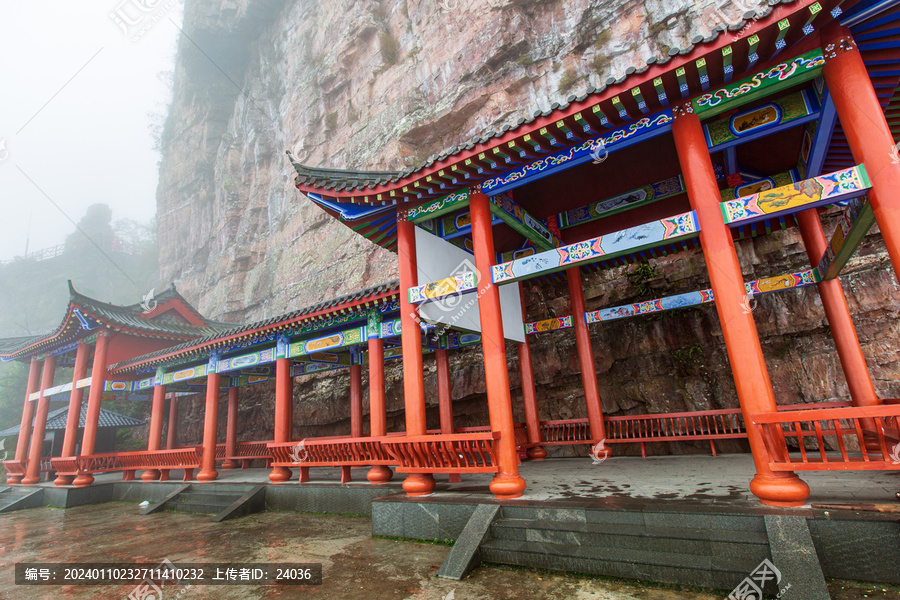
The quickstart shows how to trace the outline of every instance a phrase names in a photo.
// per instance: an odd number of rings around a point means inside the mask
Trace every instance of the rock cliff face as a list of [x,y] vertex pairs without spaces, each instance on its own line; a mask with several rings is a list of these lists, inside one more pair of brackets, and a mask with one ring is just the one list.
[[[675,48],[683,48],[725,20],[735,21],[748,7],[738,3],[720,10],[713,1],[481,0],[304,0],[285,3],[265,0],[188,0],[176,69],[175,96],[164,134],[158,209],[161,274],[209,316],[241,322],[266,317],[396,277],[395,257],[334,222],[296,191],[285,148],[309,165],[362,169],[398,169],[418,164],[429,156],[602,83]],[[594,350],[605,413],[637,413],[736,406],[736,399],[714,307],[709,306],[592,327]],[[814,287],[760,298],[754,312],[779,403],[846,399],[846,386]],[[899,392],[896,319],[900,292],[875,231],[849,267],[843,281],[879,395],[895,398]],[[703,288],[708,284],[701,254],[682,254],[637,270],[634,266],[585,276],[585,291],[589,309]],[[585,415],[572,332],[562,331],[533,338],[543,420]],[[322,375],[297,379],[294,435],[299,437],[348,432],[348,375]],[[809,264],[795,229],[739,244],[746,279],[783,273]],[[452,356],[455,411],[459,426],[487,423],[483,370],[478,350]],[[243,391],[241,439],[271,438],[273,392],[265,387]],[[528,320],[566,315],[568,304],[565,282],[529,290]],[[402,430],[402,396],[397,364],[392,364],[388,377],[389,427]],[[202,400],[184,408],[183,442],[200,441]],[[513,386],[518,387],[515,350],[508,348]],[[426,359],[427,377],[434,379],[433,359]],[[513,400],[521,420],[520,393]]]

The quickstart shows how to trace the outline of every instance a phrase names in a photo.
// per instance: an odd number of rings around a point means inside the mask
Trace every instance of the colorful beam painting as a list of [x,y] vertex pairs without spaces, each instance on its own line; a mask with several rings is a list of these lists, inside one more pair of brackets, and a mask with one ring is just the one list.
[[558,224],[561,229],[571,227],[599,219],[653,202],[685,193],[682,175],[678,175],[610,198],[594,202],[588,205],[558,214]]
[[382,339],[399,336],[401,334],[400,327],[400,319],[394,319],[394,320],[382,322],[380,328],[380,337]]
[[505,284],[555,272],[575,266],[580,266],[651,248],[658,245],[696,237],[700,230],[695,213],[691,211],[616,232],[540,253],[533,256],[500,264],[492,267],[492,281],[496,284]]
[[808,96],[809,92],[804,90],[739,113],[729,117],[722,118],[704,125],[704,131],[709,148],[714,149],[725,144],[760,134],[775,127],[784,125],[815,114],[817,111],[814,107],[812,99]]
[[[589,324],[619,319],[708,303],[714,302],[714,295],[711,289],[706,289],[693,292],[609,308],[585,313],[585,321]],[[747,294],[751,296],[764,294],[812,285],[820,281],[817,271],[813,270],[806,270],[793,273],[751,281],[744,284]]]
[[720,204],[726,225],[742,225],[777,216],[852,199],[865,193],[871,186],[864,165],[859,165],[847,169],[754,194]]
[[573,317],[570,315],[562,318],[555,318],[534,322],[526,323],[525,326],[526,333],[528,335],[537,333],[569,328],[573,327]]
[[166,373],[163,380],[163,385],[165,385],[207,376],[207,365],[203,364],[170,373]]
[[562,245],[562,241],[556,236],[542,223],[536,219],[514,202],[510,194],[506,192],[489,197],[491,212],[516,231],[542,249],[549,250]]
[[648,117],[646,117],[570,148],[555,153],[549,156],[482,182],[481,189],[486,193],[495,194],[564,169],[592,160],[601,161],[610,149],[617,150],[666,132],[670,129],[670,125],[673,119],[671,110],[667,109]]
[[832,236],[829,244],[818,265],[817,270],[823,280],[832,279],[838,276],[843,268],[855,252],[875,221],[871,206],[866,197],[862,196],[851,200],[845,210]]
[[306,355],[327,350],[333,350],[339,348],[358,345],[367,341],[367,336],[366,327],[362,326],[339,332],[327,336],[294,342],[290,344],[287,354],[289,358],[293,357]]
[[459,191],[449,194],[443,197],[408,210],[407,213],[407,219],[415,224],[467,207],[469,203],[469,189]]
[[474,272],[469,271],[420,286],[410,287],[408,290],[408,296],[410,304],[421,304],[443,298],[454,294],[459,295],[476,291],[477,287],[476,276]]
[[737,82],[729,84],[692,100],[693,112],[703,118],[707,118],[757,99],[764,93],[768,95],[785,88],[790,87],[817,77],[825,63],[821,49],[815,49]]
[[780,187],[790,185],[799,179],[795,175],[796,171],[791,171],[782,173],[771,176],[753,180],[738,186],[727,188],[720,191],[721,200],[725,202]]
[[274,347],[254,352],[219,360],[217,366],[217,373],[223,373],[230,371],[243,369],[258,365],[262,365],[274,362],[276,358]]

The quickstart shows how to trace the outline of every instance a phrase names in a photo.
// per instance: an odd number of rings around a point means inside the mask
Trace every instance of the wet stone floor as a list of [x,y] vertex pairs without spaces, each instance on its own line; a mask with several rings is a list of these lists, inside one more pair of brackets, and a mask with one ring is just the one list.
[[[0,599],[110,598],[152,600],[133,593],[135,586],[15,586],[14,565],[19,562],[90,563],[135,562],[158,564],[167,558],[174,563],[239,563],[318,562],[323,564],[322,586],[195,586],[190,588],[167,586],[156,600],[176,599],[311,598],[353,600],[397,599],[422,600],[506,600],[539,599],[580,600],[704,600],[728,596],[708,591],[692,591],[670,587],[491,566],[478,567],[464,582],[437,578],[436,571],[449,550],[448,546],[372,538],[369,517],[276,512],[258,514],[221,523],[212,523],[208,515],[169,512],[140,517],[138,504],[117,502],[68,509],[40,508],[0,515]],[[868,586],[846,582],[829,582],[834,600],[877,599],[900,599],[898,586]]]

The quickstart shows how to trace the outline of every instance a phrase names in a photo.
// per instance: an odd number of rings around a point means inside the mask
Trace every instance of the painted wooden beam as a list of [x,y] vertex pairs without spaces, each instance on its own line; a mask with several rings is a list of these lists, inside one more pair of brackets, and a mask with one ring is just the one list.
[[366,326],[362,326],[331,334],[326,336],[293,342],[289,344],[286,357],[290,358],[312,354],[323,351],[358,345],[367,341],[367,335]]
[[415,224],[459,210],[468,206],[469,202],[469,190],[465,189],[457,192],[451,193],[436,200],[431,201],[411,209],[407,210],[407,219]]
[[261,350],[254,351],[237,356],[218,360],[217,373],[224,373],[236,370],[240,370],[259,365],[264,365],[275,362],[276,357],[275,348],[269,348]]
[[685,192],[683,177],[679,175],[608,198],[591,203],[585,206],[560,213],[557,218],[560,229],[571,227],[599,219],[656,201],[681,194]]
[[516,231],[532,242],[538,247],[544,250],[548,250],[561,246],[563,242],[556,236],[542,223],[533,217],[516,203],[507,191],[490,197],[490,207],[491,212]]
[[[668,310],[693,306],[714,302],[714,296],[711,288],[698,291],[613,307],[585,313],[585,321],[589,324],[626,318]],[[749,296],[764,294],[812,285],[819,281],[818,273],[812,269],[763,279],[750,281],[745,283],[745,288]],[[749,305],[746,310],[752,310]]]
[[496,284],[505,284],[555,272],[575,266],[580,266],[651,248],[658,245],[692,238],[698,236],[699,228],[695,213],[691,211],[616,232],[540,253],[532,256],[500,264],[492,267],[492,281]]
[[737,107],[757,99],[764,95],[768,96],[778,91],[817,77],[825,63],[822,49],[815,49],[736,82],[726,85],[692,100],[694,112],[704,119]]
[[476,273],[469,271],[420,286],[408,288],[409,303],[416,305],[439,300],[448,296],[461,295],[477,291]]
[[732,226],[746,224],[765,219],[848,200],[863,195],[871,186],[864,165],[858,165],[854,167],[765,191],[722,203],[721,208],[726,223]]
[[490,195],[502,192],[588,161],[602,160],[606,152],[618,150],[667,132],[671,129],[672,111],[667,109],[583,142],[568,149],[565,149],[498,176],[485,180],[481,185],[482,191]]
[[727,188],[720,191],[721,200],[725,202],[780,187],[790,185],[799,180],[795,169],[787,172],[749,181],[738,186]]
[[526,334],[529,335],[537,333],[569,328],[573,327],[573,317],[570,315],[562,318],[553,318],[534,322],[526,323],[525,326]]
[[712,150],[719,151],[796,126],[805,122],[815,120],[819,113],[819,106],[814,94],[808,90],[803,90],[744,111],[709,122],[703,126],[708,147]]
[[875,221],[871,206],[864,195],[850,201],[845,210],[817,267],[818,272],[823,280],[836,278],[849,260],[853,255]]

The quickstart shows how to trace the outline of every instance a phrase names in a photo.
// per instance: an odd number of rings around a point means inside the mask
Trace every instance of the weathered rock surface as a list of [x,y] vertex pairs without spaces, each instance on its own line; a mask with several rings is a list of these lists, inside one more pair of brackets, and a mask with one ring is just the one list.
[[[173,106],[164,133],[158,212],[161,272],[206,315],[241,322],[269,316],[396,277],[395,257],[334,222],[297,192],[284,150],[290,147],[299,161],[310,165],[368,169],[400,169],[564,99],[676,48],[688,47],[693,36],[708,36],[714,26],[749,9],[743,3],[717,10],[714,2],[558,0],[322,1],[188,0],[184,28],[190,39],[180,41]],[[591,331],[604,411],[610,415],[737,406],[735,392],[714,306],[707,306],[594,326]],[[847,399],[847,389],[815,287],[757,298],[754,314],[779,403]],[[844,272],[843,283],[876,388],[882,398],[900,395],[897,320],[900,292],[876,231]],[[708,287],[702,254],[689,253],[654,261],[651,269],[624,268],[585,275],[585,293],[589,310]],[[586,413],[571,330],[539,335],[532,339],[542,419],[578,418]],[[295,394],[295,437],[348,433],[348,375],[323,374],[298,379]],[[738,243],[746,280],[802,269],[808,264],[797,230]],[[457,425],[488,423],[480,351],[456,352],[451,359]],[[242,390],[241,439],[271,439],[274,393],[260,385]],[[529,289],[529,321],[568,314],[567,286],[562,282]],[[389,428],[403,429],[399,362],[391,362],[388,374]],[[183,442],[201,441],[203,400],[183,401]],[[430,392],[429,426],[437,426],[434,362],[426,357],[426,387]],[[515,348],[508,347],[516,419],[523,420]]]

